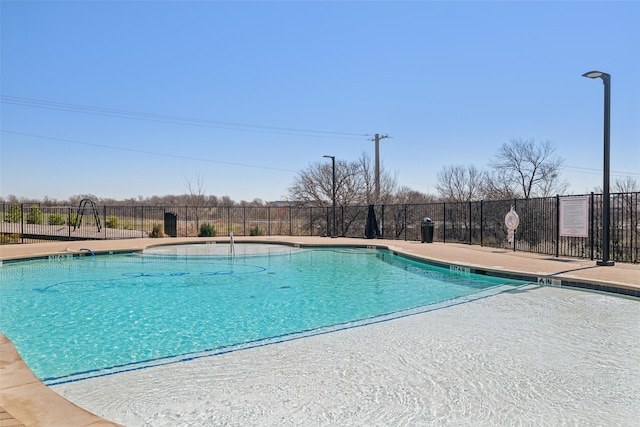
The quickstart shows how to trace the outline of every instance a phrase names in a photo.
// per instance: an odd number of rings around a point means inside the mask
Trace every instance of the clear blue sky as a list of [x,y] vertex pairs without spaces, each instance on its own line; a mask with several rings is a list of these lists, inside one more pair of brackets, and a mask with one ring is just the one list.
[[187,193],[186,183],[201,178],[206,193],[238,200],[283,200],[297,173],[327,155],[353,162],[365,151],[374,157],[374,133],[391,135],[380,143],[383,167],[397,175],[398,183],[426,193],[435,193],[436,175],[444,166],[473,164],[484,170],[501,145],[514,137],[553,141],[566,162],[562,174],[571,184],[570,193],[586,193],[602,185],[603,127],[603,82],[580,77],[586,71],[599,70],[612,74],[611,135],[612,182],[626,173],[640,182],[640,2],[517,2],[454,1],[368,2],[217,2],[87,1],[1,2],[1,196],[63,199],[79,193],[121,199],[131,197]]

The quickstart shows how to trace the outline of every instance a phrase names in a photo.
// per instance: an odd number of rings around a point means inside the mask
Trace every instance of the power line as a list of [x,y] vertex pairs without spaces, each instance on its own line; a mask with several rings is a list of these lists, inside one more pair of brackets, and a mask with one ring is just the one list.
[[310,137],[341,139],[357,139],[369,136],[368,134],[341,132],[307,129],[270,126],[241,123],[218,121],[212,120],[132,111],[58,102],[4,95],[0,95],[0,102],[7,104],[61,111],[87,114],[119,118],[183,125],[206,127],[230,130],[279,134]]
[[17,135],[50,140],[97,147],[125,151],[153,155],[199,161],[236,166],[264,169],[297,173],[298,171],[280,168],[231,162],[194,157],[172,154],[120,147],[101,144],[84,142],[52,137],[5,130],[0,130],[0,132]]
[[[564,170],[576,170],[579,172],[594,174],[602,174],[603,170],[602,169],[573,166],[564,166],[559,169]],[[610,171],[613,173],[623,175],[633,175],[640,176],[640,173],[620,171]]]

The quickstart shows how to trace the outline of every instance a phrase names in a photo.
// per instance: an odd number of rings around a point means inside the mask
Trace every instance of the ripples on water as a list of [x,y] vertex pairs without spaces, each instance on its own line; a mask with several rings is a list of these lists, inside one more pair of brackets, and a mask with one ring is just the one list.
[[53,388],[83,407],[125,425],[464,425],[471,426],[524,425],[637,426],[640,391],[640,351],[639,344],[640,304],[639,300],[582,291],[531,286],[521,290],[402,319],[198,361],[58,386]]
[[461,275],[398,257],[387,251],[350,248],[305,250],[283,245],[236,245],[236,257],[229,257],[229,245],[182,245],[154,248],[139,254],[53,259],[12,264],[0,269],[4,307],[0,328],[14,343],[34,373],[48,385],[181,360],[226,351],[231,347],[263,344],[266,340],[364,321],[432,305],[508,283],[517,287],[517,282],[483,276]]

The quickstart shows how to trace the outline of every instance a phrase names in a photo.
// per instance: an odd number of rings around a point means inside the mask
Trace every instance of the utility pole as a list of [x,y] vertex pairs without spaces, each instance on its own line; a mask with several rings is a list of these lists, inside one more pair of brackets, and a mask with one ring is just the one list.
[[375,144],[375,198],[374,203],[378,202],[380,198],[380,163],[379,148],[379,144],[380,140],[385,138],[389,138],[388,134],[380,135],[376,133],[374,138]]

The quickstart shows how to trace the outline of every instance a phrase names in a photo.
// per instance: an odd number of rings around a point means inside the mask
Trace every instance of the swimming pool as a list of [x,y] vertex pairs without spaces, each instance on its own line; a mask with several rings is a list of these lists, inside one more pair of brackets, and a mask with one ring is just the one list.
[[280,245],[249,245],[237,244],[235,257],[229,256],[229,245],[189,245],[157,248],[138,253],[88,257],[52,257],[48,259],[6,264],[0,270],[3,306],[0,328],[14,343],[35,375],[50,385],[209,356],[248,347],[375,322],[479,298],[521,285],[518,281],[458,273],[409,260],[386,250],[350,248],[322,248],[306,249]]

